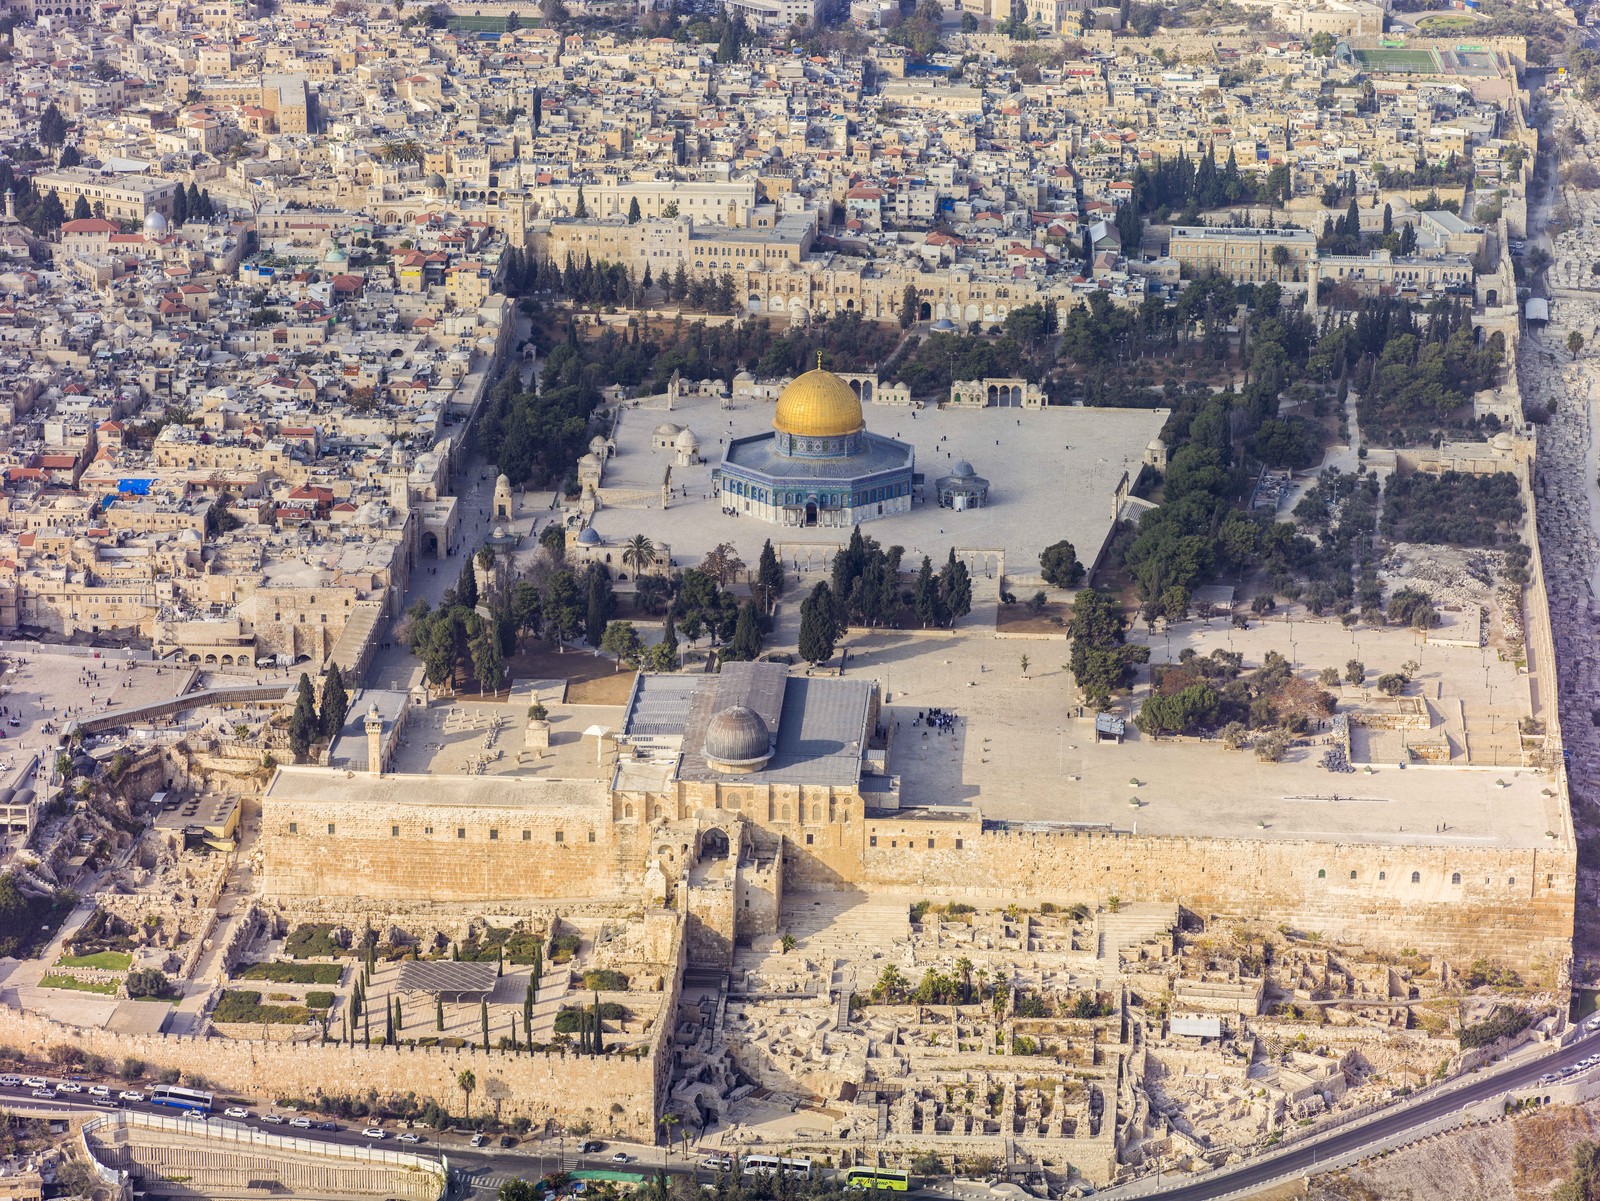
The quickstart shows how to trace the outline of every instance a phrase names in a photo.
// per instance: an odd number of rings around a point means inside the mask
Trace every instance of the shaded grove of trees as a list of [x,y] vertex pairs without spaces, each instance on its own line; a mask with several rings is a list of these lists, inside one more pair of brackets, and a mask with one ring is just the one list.
[[72,907],[77,898],[63,889],[46,896],[30,894],[22,887],[14,872],[0,873],[0,956],[29,957],[43,945]]
[[486,453],[517,488],[531,482],[538,486],[562,485],[570,493],[576,491],[575,466],[588,441],[590,419],[602,398],[601,388],[611,381],[611,364],[591,356],[602,347],[581,345],[574,335],[548,352],[539,391],[518,391],[519,377],[515,367],[489,391],[478,432]]
[[1390,297],[1361,302],[1351,323],[1339,327],[1332,335],[1341,338],[1351,386],[1357,390],[1363,438],[1376,444],[1403,445],[1422,440],[1439,428],[1458,428],[1472,424],[1469,405],[1475,393],[1493,384],[1504,354],[1504,338],[1498,331],[1478,347],[1465,305],[1449,300],[1436,300],[1425,309],[1420,322],[1414,306]]
[[1098,709],[1108,708],[1114,693],[1125,691],[1131,686],[1137,665],[1149,661],[1149,646],[1126,643],[1127,623],[1116,600],[1108,594],[1087,587],[1079,591],[1074,600],[1067,627],[1071,644],[1069,666],[1086,704]]
[[1157,158],[1151,165],[1139,165],[1133,177],[1134,201],[1140,214],[1160,224],[1175,218],[1180,223],[1194,223],[1202,210],[1243,204],[1280,204],[1289,197],[1291,187],[1287,169],[1278,167],[1263,175],[1247,174],[1241,170],[1231,149],[1223,166],[1218,169],[1211,146],[1208,152],[1191,161],[1183,152],[1173,159]]
[[1471,474],[1449,471],[1437,475],[1423,472],[1391,476],[1385,491],[1382,524],[1383,533],[1394,540],[1472,547],[1497,547],[1511,541],[1524,513],[1517,479],[1509,473]]
[[1276,651],[1268,651],[1260,668],[1246,674],[1242,669],[1242,654],[1218,648],[1204,658],[1190,648],[1181,653],[1178,664],[1152,668],[1153,689],[1134,721],[1144,734],[1198,734],[1235,725],[1230,741],[1249,731],[1279,730],[1289,734],[1302,733],[1335,710],[1334,695],[1293,673],[1289,661]]

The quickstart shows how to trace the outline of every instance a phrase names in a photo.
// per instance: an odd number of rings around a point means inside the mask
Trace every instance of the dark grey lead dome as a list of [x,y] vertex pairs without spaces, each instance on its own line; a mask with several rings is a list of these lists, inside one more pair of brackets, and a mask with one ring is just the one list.
[[757,712],[743,705],[734,705],[715,714],[707,726],[703,752],[707,760],[733,767],[751,767],[765,762],[770,756],[770,733],[765,722]]

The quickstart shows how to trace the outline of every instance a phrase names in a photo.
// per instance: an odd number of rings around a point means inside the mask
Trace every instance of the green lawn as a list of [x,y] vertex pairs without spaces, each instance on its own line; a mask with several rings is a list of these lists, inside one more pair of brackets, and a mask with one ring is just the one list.
[[254,964],[238,974],[240,979],[261,980],[278,983],[337,984],[343,968],[336,964],[286,963],[271,962]]
[[1471,16],[1435,14],[1421,19],[1418,23],[1419,28],[1431,34],[1445,34],[1471,31],[1479,25],[1479,19]]
[[94,968],[115,971],[126,971],[131,967],[132,955],[126,952],[110,951],[102,951],[86,955],[63,955],[56,961],[56,966],[69,967]]
[[212,1014],[213,1021],[231,1023],[302,1024],[311,1016],[309,1008],[302,1005],[261,1005],[261,994],[253,990],[225,990]]
[[115,996],[119,986],[115,983],[92,983],[61,973],[46,973],[41,982],[41,987],[79,991]]

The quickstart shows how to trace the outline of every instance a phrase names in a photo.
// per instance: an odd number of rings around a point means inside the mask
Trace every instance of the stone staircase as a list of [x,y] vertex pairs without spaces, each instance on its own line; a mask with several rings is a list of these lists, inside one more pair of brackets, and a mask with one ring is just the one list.
[[1129,947],[1136,946],[1173,928],[1178,923],[1178,906],[1168,903],[1127,903],[1115,913],[1102,910],[1096,914],[1096,950],[1097,974],[1105,981],[1120,975],[1120,952]]

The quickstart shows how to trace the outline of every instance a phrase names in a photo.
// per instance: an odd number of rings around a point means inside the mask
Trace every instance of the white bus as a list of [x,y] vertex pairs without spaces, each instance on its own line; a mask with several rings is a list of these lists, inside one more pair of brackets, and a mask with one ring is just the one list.
[[797,1176],[809,1176],[812,1164],[808,1157],[783,1157],[757,1154],[743,1157],[741,1166],[743,1175],[754,1175],[760,1173],[776,1174],[781,1173]]

